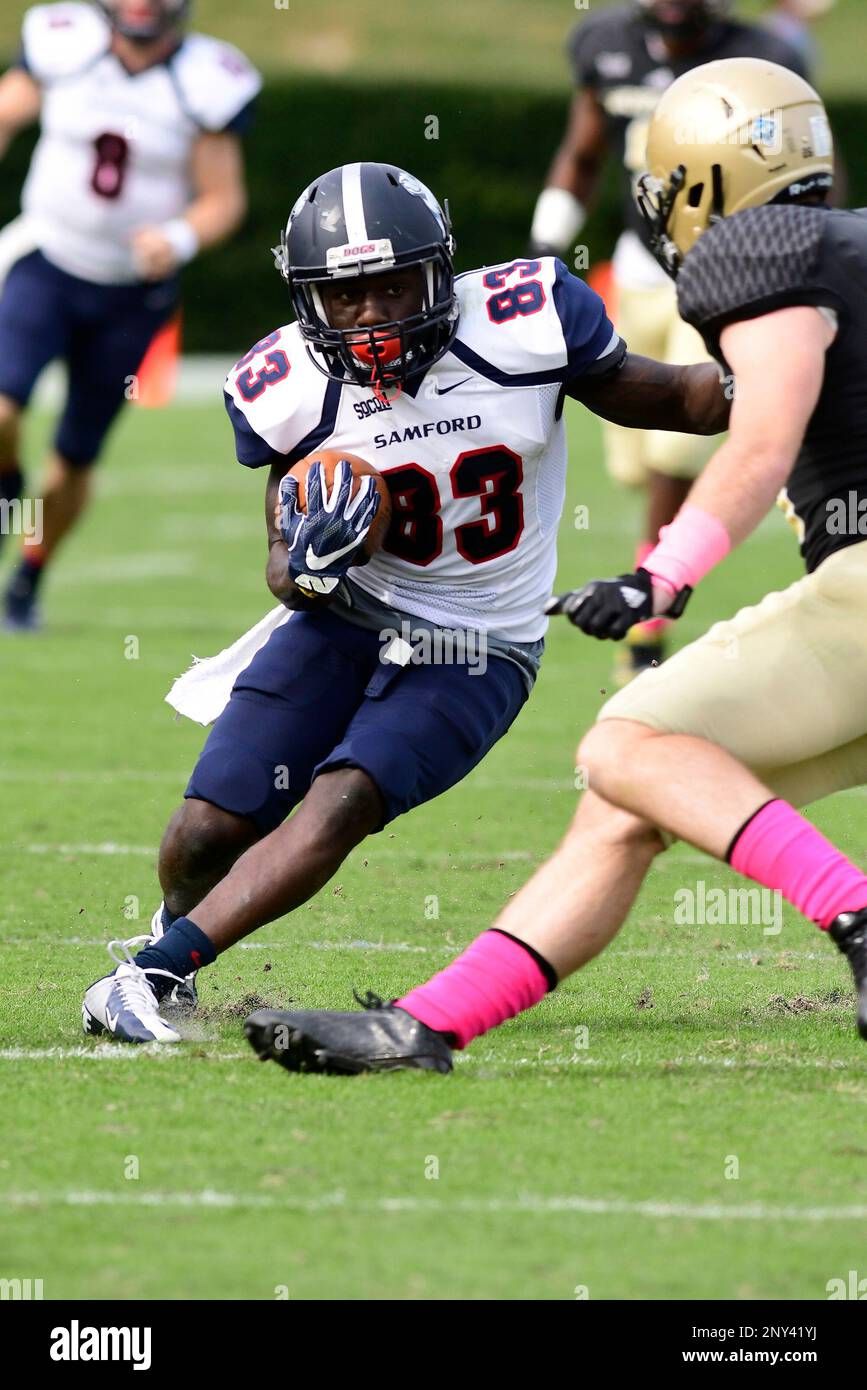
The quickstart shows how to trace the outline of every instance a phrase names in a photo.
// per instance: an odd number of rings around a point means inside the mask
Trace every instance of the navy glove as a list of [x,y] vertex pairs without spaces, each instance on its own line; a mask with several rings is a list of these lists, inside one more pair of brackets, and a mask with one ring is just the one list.
[[298,481],[288,475],[281,480],[279,492],[279,524],[282,537],[289,547],[288,565],[290,576],[302,591],[312,595],[326,595],[332,593],[349,568],[364,561],[364,556],[359,553],[379,508],[380,500],[374,477],[368,475],[360,479],[357,493],[351,497],[353,475],[348,461],[339,461],[329,496],[320,463],[312,465],[306,479],[307,508],[306,515],[298,508]]
[[[646,621],[653,616],[654,601],[651,573],[639,567],[634,573],[622,575],[614,579],[592,581],[581,588],[559,596],[552,596],[544,608],[547,614],[564,614],[576,626],[586,633],[600,639],[621,640],[634,624]],[[676,594],[666,613],[667,617],[680,617],[693,590],[686,586]]]

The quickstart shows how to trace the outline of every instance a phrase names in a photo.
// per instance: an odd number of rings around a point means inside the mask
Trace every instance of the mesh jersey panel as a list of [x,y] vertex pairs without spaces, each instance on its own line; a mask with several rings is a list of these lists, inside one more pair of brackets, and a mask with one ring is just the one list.
[[[681,316],[701,332],[714,355],[718,355],[718,335],[724,324],[798,302],[814,303],[811,281],[819,261],[828,214],[824,208],[789,205],[770,205],[744,211],[717,223],[705,233],[687,255],[677,278],[678,305]],[[802,297],[809,286],[810,296]]]

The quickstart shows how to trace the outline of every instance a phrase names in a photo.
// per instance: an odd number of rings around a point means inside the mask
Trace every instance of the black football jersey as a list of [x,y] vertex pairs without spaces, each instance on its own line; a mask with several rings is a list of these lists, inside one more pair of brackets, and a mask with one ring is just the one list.
[[795,522],[808,571],[814,570],[830,553],[867,538],[867,210],[849,211],[794,205],[769,205],[740,212],[710,227],[686,256],[677,279],[678,306],[682,317],[700,332],[711,355],[728,371],[719,340],[725,324],[753,318],[793,304],[824,306],[837,312],[838,333],[827,354],[823,388],[786,490],[791,518]]
[[645,169],[646,142],[649,120],[662,92],[681,74],[708,61],[744,56],[770,60],[806,76],[802,55],[779,36],[760,26],[736,22],[720,22],[708,29],[702,49],[686,58],[670,60],[660,36],[652,31],[632,6],[618,7],[590,15],[575,27],[567,43],[576,86],[592,89],[606,113],[609,146],[624,171],[624,225],[637,232],[646,243],[646,230],[633,198],[633,179]]

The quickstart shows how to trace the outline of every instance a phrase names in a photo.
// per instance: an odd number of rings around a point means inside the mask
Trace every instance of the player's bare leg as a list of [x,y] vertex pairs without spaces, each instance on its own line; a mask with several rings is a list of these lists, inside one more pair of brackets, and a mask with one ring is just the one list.
[[450,1042],[464,1047],[472,1038],[539,1001],[549,989],[598,955],[616,934],[628,914],[655,855],[664,847],[653,826],[587,792],[561,845],[502,912],[493,925],[444,971],[394,1004],[382,1007],[373,995],[368,1013],[257,1011],[246,1023],[247,1038],[263,1060],[273,1059],[290,1070],[322,1070],[348,1073],[408,1066],[445,1072],[451,1069]]
[[219,953],[266,923],[300,906],[322,888],[354,847],[382,823],[383,807],[379,792],[369,776],[359,769],[347,768],[325,773],[316,779],[294,815],[241,856],[231,870],[189,914]]
[[611,718],[597,724],[580,746],[579,757],[593,785],[561,847],[487,931],[442,972],[392,1005],[378,1005],[371,1013],[257,1011],[246,1021],[247,1038],[263,1060],[273,1059],[288,1069],[350,1073],[410,1066],[444,1072],[451,1069],[450,1044],[460,1046],[535,1004],[568,973],[595,956],[616,933],[661,842],[654,824],[713,854],[759,884],[781,891],[797,908],[827,930],[850,962],[858,994],[857,1026],[867,1040],[867,877],[785,802],[721,747],[691,736],[662,734],[636,721]]
[[612,718],[598,722],[583,739],[578,756],[594,788],[607,800],[657,825],[719,858],[723,858],[740,826],[774,795],[752,772],[719,746],[692,736],[664,734],[636,721]]
[[46,560],[50,557],[77,521],[89,500],[92,489],[92,470],[88,468],[77,468],[56,451],[52,451],[48,456],[41,495],[43,503],[43,536],[42,549]]
[[191,911],[227,874],[240,856],[261,837],[254,823],[247,818],[224,810],[208,802],[192,798],[185,800],[170,819],[160,846],[158,873],[168,914],[173,919]]
[[[375,783],[360,769],[347,768],[328,772],[318,777],[293,817],[241,854],[222,880],[192,910],[192,916],[181,916],[133,958],[126,942],[109,946],[119,969],[90,986],[83,1000],[84,1031],[95,1035],[108,1029],[130,1042],[156,1041],[175,1042],[181,1037],[159,1013],[161,1003],[224,950],[256,928],[302,904],[327,882],[354,846],[382,823],[383,805]],[[250,822],[239,826],[195,810],[198,834],[207,831],[217,852],[215,868],[209,873],[195,863],[204,844],[182,847],[183,818],[177,814],[167,832],[161,854],[161,879],[169,901],[180,902],[185,894],[190,895],[197,873],[200,883],[236,853],[244,836],[256,833]],[[123,1014],[123,1030],[117,1028],[118,1010]]]
[[10,581],[6,594],[6,620],[8,625],[24,630],[38,627],[36,607],[38,589],[48,561],[84,510],[91,493],[91,469],[75,467],[55,450],[48,456],[41,496],[41,541],[35,545],[28,544],[24,547],[19,565]]
[[382,823],[383,807],[379,792],[369,776],[359,769],[347,768],[325,773],[316,779],[294,815],[262,839],[251,821],[228,813],[205,802],[192,799],[176,812],[168,827],[161,846],[159,872],[169,916],[177,919],[154,946],[162,954],[150,960],[150,946],[136,958],[141,967],[160,966],[184,978],[257,928],[306,902],[331,878],[352,848]]
[[[161,843],[158,870],[164,898],[152,916],[149,931],[117,943],[121,955],[129,961],[133,949],[158,945],[178,919],[209,892],[230,869],[240,855],[261,836],[253,821],[196,798],[188,798],[170,819]],[[170,988],[160,1001],[163,1014],[178,1019],[194,1011],[198,1003],[196,980],[197,972],[195,968],[185,975],[169,982]]]
[[720,746],[695,736],[661,733],[633,720],[611,718],[598,723],[583,741],[579,755],[595,784],[609,800],[703,849],[765,887],[780,891],[799,911],[829,933],[850,962],[858,994],[857,1025],[862,1037],[867,1038],[867,877],[790,805],[777,797],[748,768]]
[[[0,394],[0,502],[11,504],[19,501],[23,488],[23,478],[20,467],[20,408],[17,402],[7,396]],[[9,528],[0,527],[0,545],[1,547]]]
[[584,794],[571,824],[560,846],[511,900],[497,918],[493,927],[529,944],[549,962],[560,980],[584,966],[607,946],[625,920],[655,855],[664,848],[662,840],[652,825],[609,804],[591,790]]

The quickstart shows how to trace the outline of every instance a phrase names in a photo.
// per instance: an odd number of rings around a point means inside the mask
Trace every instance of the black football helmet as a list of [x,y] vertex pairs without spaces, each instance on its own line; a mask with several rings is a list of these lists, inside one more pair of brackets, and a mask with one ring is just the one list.
[[732,0],[635,0],[640,13],[648,27],[666,37],[675,40],[686,40],[699,39],[714,24],[726,18],[731,9]]
[[[421,375],[448,350],[457,330],[458,309],[454,289],[453,242],[447,204],[442,208],[428,188],[409,173],[389,164],[363,162],[342,165],[314,180],[297,199],[274,253],[276,264],[288,286],[295,313],[314,365],[332,379],[372,386],[378,393]],[[421,312],[367,329],[336,329],[329,324],[319,289],[322,284],[417,265],[422,271],[424,300]]]
[[189,16],[192,0],[151,0],[150,6],[138,12],[135,4],[125,4],[123,0],[97,0],[97,4],[117,32],[136,43],[150,43],[160,38],[168,32],[185,24]]

